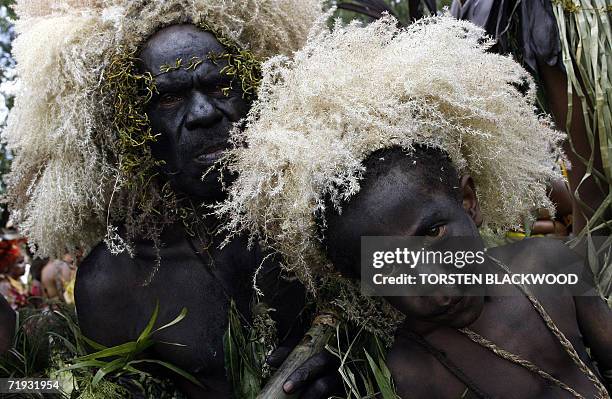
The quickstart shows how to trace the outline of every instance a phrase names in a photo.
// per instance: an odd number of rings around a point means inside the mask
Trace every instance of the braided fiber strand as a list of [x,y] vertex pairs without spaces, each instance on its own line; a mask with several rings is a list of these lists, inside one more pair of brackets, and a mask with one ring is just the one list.
[[[580,357],[571,343],[560,330],[536,297],[522,284],[515,284],[527,298],[545,323],[546,326],[553,334],[578,368],[595,386],[598,392],[598,399],[610,399],[608,392],[602,383]],[[478,334],[468,329],[464,328],[459,330],[476,343],[492,351],[499,356],[505,359],[524,367],[533,372],[552,382],[571,393],[577,398],[584,398],[581,395],[565,384],[539,368],[534,364],[500,348],[496,345]],[[512,274],[508,267],[497,259],[489,255],[489,258],[507,273]]]

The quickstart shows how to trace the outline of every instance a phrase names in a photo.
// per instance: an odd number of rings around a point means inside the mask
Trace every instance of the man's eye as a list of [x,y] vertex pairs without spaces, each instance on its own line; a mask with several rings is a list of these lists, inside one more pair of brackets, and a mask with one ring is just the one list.
[[217,87],[210,89],[208,93],[207,94],[213,97],[217,98],[221,98],[228,97],[233,94],[233,93],[232,89],[228,86],[217,86]]
[[439,226],[432,227],[426,230],[425,232],[425,236],[430,237],[440,237],[444,235],[446,231],[446,226],[444,225],[437,225]]
[[183,97],[179,95],[175,94],[163,94],[159,99],[159,103],[160,105],[165,107],[172,106],[176,105],[182,101],[183,101]]

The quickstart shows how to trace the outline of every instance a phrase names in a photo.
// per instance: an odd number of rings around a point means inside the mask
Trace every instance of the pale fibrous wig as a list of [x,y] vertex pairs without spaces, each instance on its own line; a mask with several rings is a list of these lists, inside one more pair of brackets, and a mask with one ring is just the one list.
[[117,102],[123,101],[119,94],[110,92],[107,79],[116,60],[134,55],[147,38],[163,27],[174,24],[187,23],[208,27],[262,61],[276,54],[289,55],[303,45],[310,29],[323,12],[319,0],[22,0],[16,4],[18,37],[13,44],[20,90],[3,136],[15,156],[9,180],[9,197],[13,218],[39,256],[57,256],[76,247],[87,250],[106,236],[112,250],[120,251],[124,243],[111,226],[128,222],[146,231],[145,223],[163,214],[160,187],[146,186],[146,192],[131,193],[134,182],[121,171],[122,156],[119,150],[118,135],[114,119]]
[[485,222],[492,228],[502,230],[518,227],[523,217],[538,207],[553,208],[546,191],[549,180],[560,176],[554,167],[563,135],[552,128],[548,118],[536,115],[534,83],[526,71],[509,57],[486,52],[493,44],[476,25],[444,16],[423,19],[404,29],[397,28],[394,18],[386,17],[365,27],[356,23],[313,34],[306,46],[291,59],[277,57],[267,62],[258,102],[250,113],[246,130],[234,132],[235,147],[227,156],[228,168],[239,176],[230,188],[228,200],[217,207],[217,212],[227,218],[226,229],[231,233],[250,231],[252,236],[285,256],[285,268],[297,275],[313,293],[317,292],[317,277],[333,270],[323,252],[317,223],[321,223],[325,204],[332,203],[340,212],[342,203],[358,192],[364,170],[363,161],[375,150],[399,146],[410,152],[416,144],[435,147],[447,152],[459,172],[473,177]]

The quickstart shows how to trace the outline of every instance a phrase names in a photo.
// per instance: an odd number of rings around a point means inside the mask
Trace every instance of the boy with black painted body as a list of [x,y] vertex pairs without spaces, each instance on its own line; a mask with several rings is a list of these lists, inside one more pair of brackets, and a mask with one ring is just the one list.
[[[335,311],[343,321],[386,341],[393,334],[396,338],[387,358],[401,398],[458,398],[469,394],[480,398],[610,397],[586,352],[588,346],[601,371],[612,367],[610,330],[612,326],[611,312],[598,296],[572,297],[569,291],[560,296],[543,296],[539,289],[530,295],[511,285],[480,293],[467,291],[424,296],[372,297],[359,294],[361,238],[368,236],[424,237],[436,241],[451,237],[470,237],[480,240],[478,226],[485,220],[488,227],[502,232],[514,228],[536,208],[554,209],[547,195],[550,183],[562,175],[554,169],[564,136],[552,128],[549,118],[535,113],[535,85],[529,74],[511,59],[488,52],[493,44],[477,26],[447,17],[426,18],[400,30],[389,16],[366,26],[351,25],[312,35],[306,46],[285,62],[270,66],[244,132],[234,133],[233,142],[240,144],[230,152],[228,166],[239,175],[217,212],[229,218],[224,228],[234,235],[249,231],[252,239],[284,255],[283,269],[299,278],[318,299],[318,309]],[[577,264],[575,274],[583,271],[576,256],[558,241],[528,240],[491,250],[482,271],[524,273],[547,270],[563,273],[558,265]],[[400,325],[398,311],[406,318]]]
[[[516,286],[488,286],[485,296],[410,296],[385,298],[406,315],[406,319],[396,333],[396,340],[388,355],[388,363],[400,396],[404,398],[460,398],[468,390],[473,397],[504,398],[543,398],[576,397],[554,383],[472,341],[464,329],[469,329],[507,351],[534,364],[584,397],[597,397],[597,388],[573,361],[526,296]],[[427,236],[435,241],[450,237],[480,237],[477,226],[481,218],[473,181],[469,176],[459,177],[448,157],[439,150],[419,148],[411,155],[398,148],[373,152],[365,163],[366,170],[359,193],[344,205],[342,215],[330,211],[327,216],[326,245],[328,257],[343,273],[352,276],[360,272],[360,245],[362,236]],[[537,289],[533,293],[557,326],[570,342],[584,363],[600,378],[587,352],[587,346],[602,373],[612,367],[612,312],[599,296],[572,296],[568,291],[559,296],[539,295]],[[560,265],[580,264],[579,257],[560,242],[550,239],[529,239],[512,244],[491,249],[486,252],[515,273],[535,273],[555,269]],[[496,273],[501,266],[490,260],[484,266]],[[447,173],[439,176],[440,164]]]

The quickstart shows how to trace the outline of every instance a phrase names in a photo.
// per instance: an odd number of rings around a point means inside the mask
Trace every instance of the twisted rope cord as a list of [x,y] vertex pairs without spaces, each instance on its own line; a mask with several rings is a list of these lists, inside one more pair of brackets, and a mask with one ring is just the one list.
[[518,356],[499,347],[490,341],[478,334],[466,328],[464,328],[459,330],[475,343],[488,349],[500,357],[519,365],[549,381],[572,394],[576,399],[585,399],[584,397],[566,384],[547,373],[534,364]]
[[[587,377],[595,386],[598,392],[598,399],[610,399],[610,396],[601,381],[597,378],[589,367],[582,360],[571,343],[560,330],[536,297],[522,284],[515,284],[527,298],[543,320],[546,326],[559,341],[565,351],[570,357],[574,363]],[[539,375],[545,379],[554,383],[561,388],[569,392],[576,398],[584,399],[584,397],[568,386],[568,385],[553,377],[534,364],[497,346],[497,345],[471,330],[467,328],[458,330],[474,342],[490,350],[497,355],[503,358],[521,366]],[[489,255],[489,258],[507,273],[512,274],[506,265],[497,259]]]

